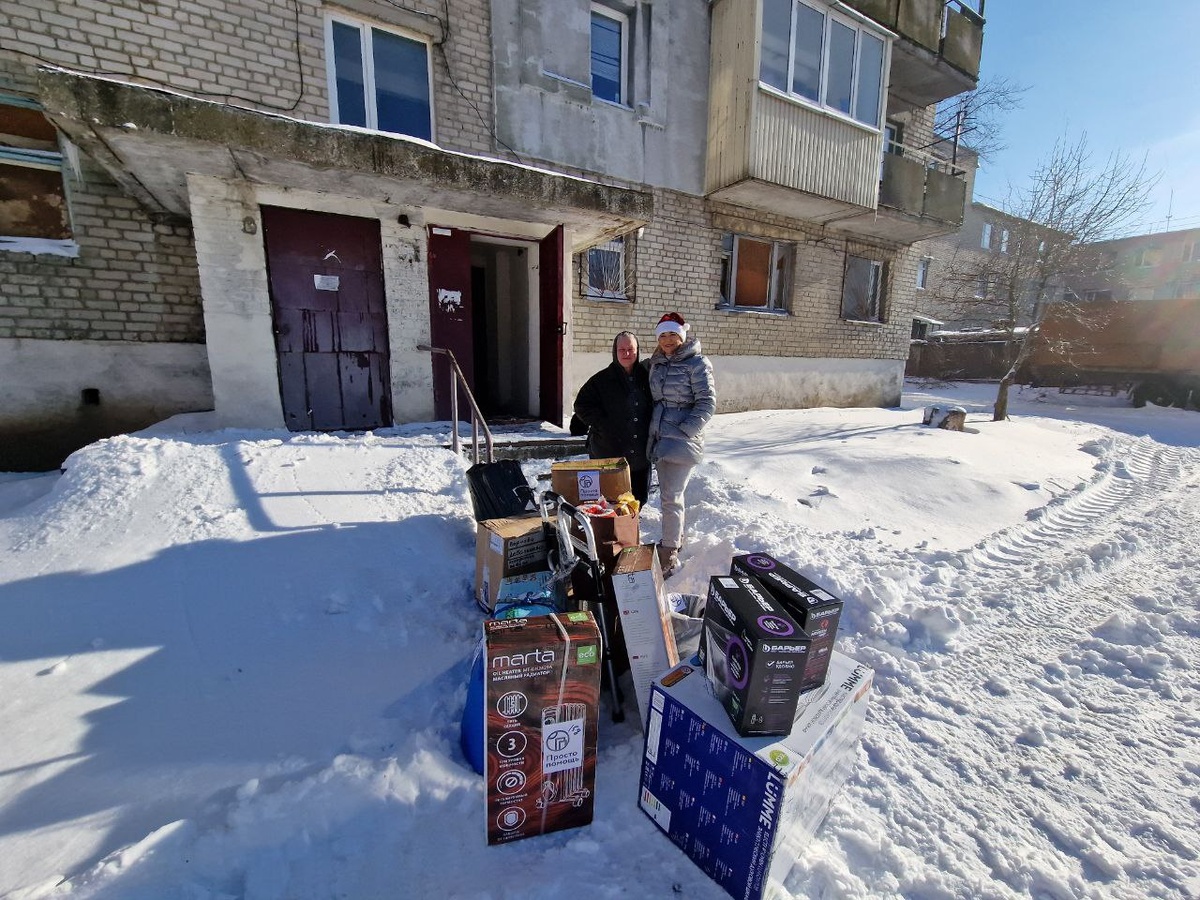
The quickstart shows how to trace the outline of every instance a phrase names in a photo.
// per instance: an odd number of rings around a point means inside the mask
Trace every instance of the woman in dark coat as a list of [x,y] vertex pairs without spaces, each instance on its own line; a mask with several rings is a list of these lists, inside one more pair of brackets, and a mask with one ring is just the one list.
[[591,458],[625,457],[629,464],[633,495],[644,504],[647,498],[650,473],[647,444],[652,406],[647,371],[639,362],[639,348],[636,336],[626,330],[616,336],[613,343],[613,363],[590,377],[579,391],[574,404],[575,415],[588,426],[588,451]]

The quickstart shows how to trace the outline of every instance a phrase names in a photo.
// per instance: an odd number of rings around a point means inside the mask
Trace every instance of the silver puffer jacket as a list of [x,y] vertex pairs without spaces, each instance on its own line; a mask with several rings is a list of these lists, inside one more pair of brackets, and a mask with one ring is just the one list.
[[657,348],[648,361],[650,388],[654,405],[650,428],[649,455],[652,461],[660,460],[677,463],[699,463],[703,456],[703,429],[714,414],[716,406],[716,393],[712,365],[702,354],[698,339],[688,339],[669,358]]

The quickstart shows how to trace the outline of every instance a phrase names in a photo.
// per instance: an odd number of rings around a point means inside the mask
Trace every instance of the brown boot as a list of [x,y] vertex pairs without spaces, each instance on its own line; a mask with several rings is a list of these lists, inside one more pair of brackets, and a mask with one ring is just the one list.
[[677,548],[669,547],[659,544],[657,550],[660,566],[664,578],[670,577],[678,567],[679,563]]

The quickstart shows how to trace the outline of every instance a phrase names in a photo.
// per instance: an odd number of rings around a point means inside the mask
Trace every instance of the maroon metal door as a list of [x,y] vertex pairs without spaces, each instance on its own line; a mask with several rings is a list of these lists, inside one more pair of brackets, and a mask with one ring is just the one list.
[[[432,346],[451,350],[469,386],[474,389],[473,301],[471,287],[470,232],[431,225],[429,229],[429,291]],[[443,354],[433,354],[433,367],[435,414],[439,420],[449,420],[451,416],[451,392],[453,385],[449,363]],[[470,409],[464,396],[459,396],[459,419],[470,421]]]
[[563,279],[564,229],[559,226],[540,242],[539,259],[540,330],[541,336],[539,352],[540,414],[545,421],[562,424],[563,414],[563,337],[565,328],[564,314]]
[[379,221],[369,219],[266,206],[261,207],[284,419],[289,430],[364,430],[392,425],[386,312],[383,286]]

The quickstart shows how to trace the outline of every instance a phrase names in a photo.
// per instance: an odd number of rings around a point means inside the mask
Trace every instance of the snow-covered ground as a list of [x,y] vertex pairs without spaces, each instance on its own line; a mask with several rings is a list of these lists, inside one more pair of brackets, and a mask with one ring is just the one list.
[[[457,734],[479,617],[472,602],[474,531],[462,462],[440,447],[446,432],[418,427],[347,437],[261,432],[182,433],[167,426],[98,443],[72,456],[63,475],[0,477],[0,897],[169,899],[725,897],[637,808],[640,728],[601,719],[596,818],[589,827],[487,849],[482,782],[461,757]],[[1027,390],[1014,396],[1011,421],[990,422],[991,386],[909,384],[902,409],[764,411],[716,417],[707,457],[688,490],[691,541],[671,590],[700,593],[736,551],[769,550],[846,598],[838,648],[875,668],[876,684],[857,767],[815,840],[796,861],[786,886],[797,897],[1200,897],[1200,415]],[[920,408],[930,403],[965,405],[968,432],[923,428]],[[658,536],[654,502],[643,518],[645,539]],[[525,465],[530,477],[550,469],[542,459]]]

